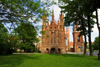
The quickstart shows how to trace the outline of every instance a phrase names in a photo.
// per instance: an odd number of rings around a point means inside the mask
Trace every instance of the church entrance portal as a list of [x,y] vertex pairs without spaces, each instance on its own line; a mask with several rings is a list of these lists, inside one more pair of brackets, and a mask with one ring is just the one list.
[[78,48],[78,52],[81,52],[81,50],[79,46]]
[[46,52],[47,53],[49,54],[49,49],[47,47]]
[[55,54],[56,53],[56,49],[55,48],[51,48],[50,52],[51,54]]
[[58,49],[58,53],[62,52],[61,51],[59,47]]

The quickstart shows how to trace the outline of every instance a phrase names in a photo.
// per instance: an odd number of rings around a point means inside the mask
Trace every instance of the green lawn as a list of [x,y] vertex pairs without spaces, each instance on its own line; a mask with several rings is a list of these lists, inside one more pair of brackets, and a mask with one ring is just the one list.
[[100,61],[97,60],[97,56],[91,56],[93,57],[80,55],[68,54],[30,54],[28,55],[14,55],[0,56],[0,67],[100,67]]

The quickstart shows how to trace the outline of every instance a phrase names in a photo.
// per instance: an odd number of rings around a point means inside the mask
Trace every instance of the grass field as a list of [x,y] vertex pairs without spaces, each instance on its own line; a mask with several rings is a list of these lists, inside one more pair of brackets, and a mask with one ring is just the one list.
[[0,56],[0,67],[100,67],[100,61],[97,60],[97,56],[93,56],[89,57],[91,56],[87,56],[72,54],[29,54],[27,55],[14,55]]

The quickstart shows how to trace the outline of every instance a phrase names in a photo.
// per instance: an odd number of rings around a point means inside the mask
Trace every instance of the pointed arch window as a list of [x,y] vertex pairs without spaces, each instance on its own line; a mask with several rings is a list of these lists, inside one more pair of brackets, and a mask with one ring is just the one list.
[[56,37],[54,37],[54,44],[56,44]]
[[61,24],[63,21],[63,19],[61,19]]
[[51,39],[51,45],[52,43],[52,37]]
[[51,37],[53,33],[52,32],[51,30]]
[[56,36],[56,31],[55,29],[54,36]]
[[58,31],[58,38],[60,35],[60,31]]
[[65,36],[65,46],[67,46],[67,38]]

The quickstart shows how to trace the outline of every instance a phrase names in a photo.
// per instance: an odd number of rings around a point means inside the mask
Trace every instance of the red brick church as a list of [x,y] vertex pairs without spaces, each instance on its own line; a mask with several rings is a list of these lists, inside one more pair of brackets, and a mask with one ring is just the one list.
[[49,25],[49,21],[47,24],[47,18],[44,14],[43,19],[42,25],[43,23],[42,30],[43,31],[45,31],[45,34],[42,34],[42,40],[41,53],[50,53],[48,54],[59,53],[64,54],[68,51],[77,52],[83,52],[84,51],[83,48],[84,48],[83,43],[83,36],[79,37],[78,35],[80,34],[79,31],[76,31],[76,28],[78,28],[78,24],[76,27],[73,27],[73,36],[74,42],[72,43],[70,42],[70,38],[69,33],[70,35],[69,30],[69,28],[65,29],[64,24],[64,18],[63,20],[64,16],[61,12],[59,19],[61,19],[57,21],[57,24],[56,21],[54,19],[54,12],[52,12],[52,20],[50,24]]

